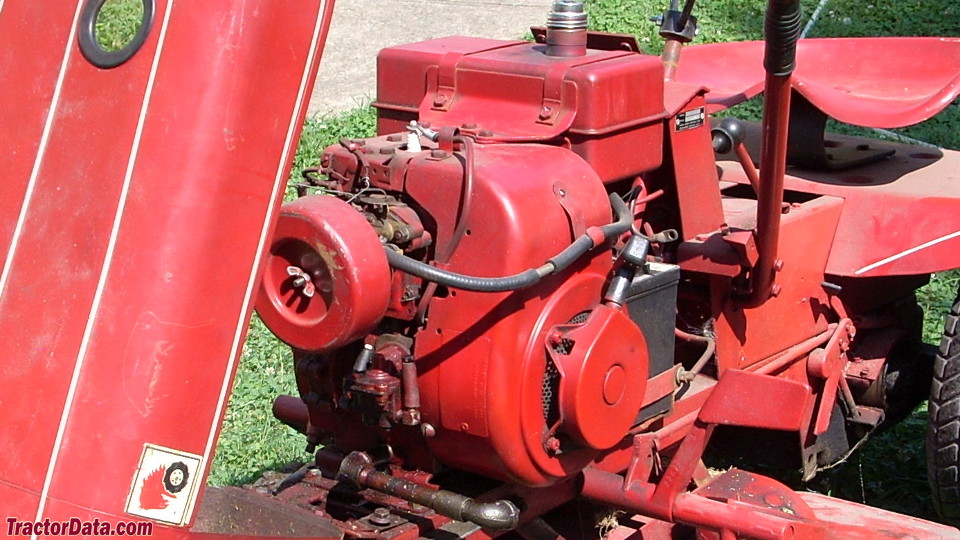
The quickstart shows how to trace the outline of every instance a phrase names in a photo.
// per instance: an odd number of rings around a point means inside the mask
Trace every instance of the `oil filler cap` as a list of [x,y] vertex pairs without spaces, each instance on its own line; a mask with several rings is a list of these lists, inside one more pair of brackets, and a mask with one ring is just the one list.
[[255,308],[267,327],[283,341],[300,350],[318,352],[336,349],[369,333],[386,313],[391,287],[391,272],[378,235],[359,211],[333,196],[315,195],[301,198],[282,206],[274,238],[266,262]]

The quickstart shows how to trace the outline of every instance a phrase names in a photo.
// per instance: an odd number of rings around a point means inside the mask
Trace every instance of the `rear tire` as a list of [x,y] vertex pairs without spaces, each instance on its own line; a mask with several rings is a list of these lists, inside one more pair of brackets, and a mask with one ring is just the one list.
[[934,370],[928,409],[929,417],[926,438],[928,478],[931,487],[934,506],[944,522],[954,525],[960,524],[960,289],[946,320],[944,332],[934,363]]

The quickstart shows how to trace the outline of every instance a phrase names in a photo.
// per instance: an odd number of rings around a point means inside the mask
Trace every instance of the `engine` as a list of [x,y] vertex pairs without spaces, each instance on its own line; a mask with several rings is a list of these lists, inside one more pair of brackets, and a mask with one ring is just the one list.
[[653,96],[662,93],[662,65],[658,59],[620,50],[578,50],[578,33],[564,34],[547,45],[454,37],[389,49],[380,56],[379,137],[344,141],[326,150],[320,167],[309,177],[315,192],[283,206],[256,308],[270,329],[294,348],[298,388],[307,412],[304,429],[310,442],[341,454],[386,446],[405,468],[436,472],[447,466],[530,486],[545,486],[578,472],[607,450],[628,443],[628,433],[670,410],[676,375],[673,369],[673,332],[678,268],[647,262],[648,241],[630,234],[636,215],[616,190],[637,195],[636,176],[659,165],[664,108],[653,99],[626,103],[618,97],[625,86],[649,87]]

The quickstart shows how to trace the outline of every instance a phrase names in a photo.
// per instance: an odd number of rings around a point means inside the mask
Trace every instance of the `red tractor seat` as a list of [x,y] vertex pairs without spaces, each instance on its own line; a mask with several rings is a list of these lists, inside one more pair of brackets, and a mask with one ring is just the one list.
[[[792,82],[793,88],[824,113],[842,122],[868,127],[893,128],[910,125],[929,119],[950,104],[960,93],[960,38],[918,37],[895,38],[837,38],[800,40],[797,51],[797,65]],[[677,79],[682,82],[705,86],[710,90],[707,98],[711,113],[733,106],[762,92],[764,76],[762,64],[764,43],[756,41],[698,45],[685,48],[680,62]]]

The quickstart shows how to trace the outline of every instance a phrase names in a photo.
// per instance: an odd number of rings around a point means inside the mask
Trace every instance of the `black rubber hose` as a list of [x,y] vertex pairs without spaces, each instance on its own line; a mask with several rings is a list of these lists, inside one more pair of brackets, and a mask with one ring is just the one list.
[[[600,227],[604,237],[608,239],[617,237],[629,230],[633,222],[633,216],[627,204],[616,194],[611,194],[610,201],[614,212],[617,217],[617,221]],[[593,240],[584,233],[560,253],[548,261],[554,268],[553,273],[562,270],[593,248]]]
[[[504,292],[522,289],[536,284],[545,276],[561,271],[594,247],[594,241],[587,233],[577,239],[560,253],[538,268],[503,277],[484,277],[470,276],[441,269],[405,256],[399,252],[389,247],[384,248],[389,263],[392,267],[425,280],[449,287],[476,292]],[[599,227],[605,239],[614,238],[629,230],[633,221],[633,216],[625,202],[615,194],[610,195],[611,205],[617,216],[617,221]]]
[[509,276],[492,278],[469,276],[441,269],[405,256],[389,247],[384,247],[388,261],[392,267],[425,280],[449,287],[478,292],[501,292],[521,289],[536,284],[542,277],[535,269],[529,269],[521,273]]
[[622,234],[630,230],[634,218],[628,205],[617,194],[611,194],[610,197],[611,206],[617,218],[617,221],[600,227],[606,238],[613,238]]
[[553,266],[552,273],[557,272],[567,267],[575,261],[593,248],[593,240],[584,234],[576,239],[573,243],[547,262]]

